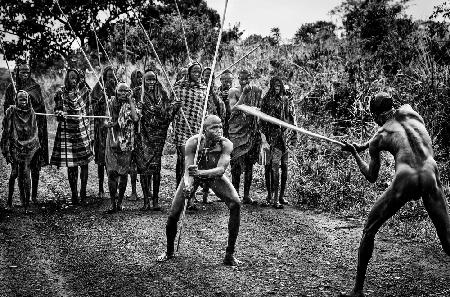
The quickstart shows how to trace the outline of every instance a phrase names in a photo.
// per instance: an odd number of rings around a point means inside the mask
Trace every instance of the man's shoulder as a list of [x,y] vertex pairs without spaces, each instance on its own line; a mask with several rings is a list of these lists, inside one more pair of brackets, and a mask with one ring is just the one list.
[[221,140],[221,144],[222,148],[229,149],[229,150],[233,150],[233,143],[227,138],[226,137],[222,137]]
[[239,87],[231,87],[228,91],[229,95],[231,95],[238,94],[240,91]]

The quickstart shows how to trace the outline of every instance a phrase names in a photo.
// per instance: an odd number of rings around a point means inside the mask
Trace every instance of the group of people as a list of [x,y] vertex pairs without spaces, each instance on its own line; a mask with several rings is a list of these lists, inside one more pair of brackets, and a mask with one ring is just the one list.
[[[289,146],[295,143],[298,135],[280,126],[261,121],[237,108],[241,104],[257,107],[263,112],[285,122],[295,124],[295,114],[289,93],[280,78],[274,76],[264,97],[261,89],[251,84],[251,73],[245,69],[238,72],[239,87],[232,87],[233,74],[227,70],[221,74],[221,86],[207,91],[205,82],[211,74],[211,68],[203,68],[198,62],[181,71],[174,85],[174,94],[167,94],[158,79],[157,72],[153,70],[137,71],[132,76],[133,87],[118,81],[113,68],[105,68],[99,81],[91,92],[78,70],[67,69],[65,84],[55,95],[55,113],[59,121],[52,155],[49,163],[46,119],[35,112],[45,113],[45,106],[39,86],[31,79],[28,65],[18,65],[15,72],[15,87],[8,87],[5,99],[5,114],[1,144],[2,152],[11,167],[7,204],[11,206],[15,178],[19,178],[20,194],[24,207],[28,206],[31,191],[31,200],[36,201],[40,167],[50,164],[67,168],[73,204],[85,201],[89,161],[96,160],[99,174],[99,193],[103,195],[103,176],[106,169],[111,200],[111,212],[121,211],[128,175],[140,174],[144,200],[144,209],[160,210],[158,193],[161,177],[161,157],[169,126],[172,122],[177,153],[176,180],[178,185],[166,225],[167,249],[157,260],[165,261],[174,257],[174,246],[179,220],[184,208],[200,185],[206,194],[211,190],[229,207],[228,242],[223,264],[234,265],[240,263],[234,256],[236,240],[239,232],[241,203],[257,204],[250,196],[253,166],[263,155],[268,196],[262,204],[279,208],[288,203],[284,197]],[[396,163],[396,174],[391,184],[373,207],[364,228],[359,250],[356,280],[352,292],[340,296],[364,296],[363,289],[368,263],[373,252],[375,235],[385,222],[409,201],[422,198],[445,252],[450,255],[450,224],[448,209],[428,133],[423,118],[408,105],[395,109],[390,94],[381,91],[370,100],[370,110],[376,123],[381,127],[366,144],[344,144],[343,150],[352,153],[362,174],[371,182],[376,181],[381,164],[381,151],[388,151],[394,156]],[[242,200],[238,194],[241,174],[244,173],[244,188]],[[369,150],[370,162],[366,163],[358,154],[365,150]],[[80,170],[81,187],[79,197],[77,192],[78,166]],[[231,164],[231,181],[223,174]],[[203,120],[203,108],[207,103],[208,115]],[[153,204],[150,208],[150,192]]]
[[[2,140],[2,152],[11,167],[7,207],[11,209],[15,180],[19,177],[21,199],[24,207],[28,209],[30,198],[36,204],[40,167],[48,165],[67,168],[72,204],[86,203],[86,191],[88,176],[88,164],[94,160],[97,166],[99,199],[104,197],[104,179],[106,170],[111,201],[110,213],[121,210],[129,174],[131,178],[132,190],[130,199],[137,199],[136,182],[139,173],[144,203],[142,210],[161,210],[159,203],[159,191],[161,179],[161,158],[169,127],[172,123],[177,154],[176,171],[176,184],[179,184],[184,175],[186,154],[185,147],[187,140],[198,132],[202,123],[203,109],[206,104],[208,114],[217,116],[221,120],[223,135],[231,141],[234,147],[231,157],[231,170],[233,187],[239,192],[240,178],[244,173],[244,188],[242,200],[244,204],[258,204],[250,196],[253,166],[263,155],[268,195],[262,206],[272,205],[277,209],[288,203],[284,196],[287,178],[288,144],[295,143],[296,135],[279,126],[263,122],[235,108],[238,104],[245,104],[259,108],[264,112],[291,123],[295,123],[295,114],[289,93],[279,77],[271,78],[269,89],[263,98],[261,89],[251,84],[251,73],[244,69],[238,73],[239,86],[233,87],[233,73],[227,70],[220,74],[221,85],[217,87],[212,83],[208,98],[206,90],[211,68],[204,68],[196,61],[180,71],[173,86],[173,94],[168,94],[162,85],[155,70],[148,69],[143,72],[137,69],[131,75],[131,85],[119,81],[115,69],[110,66],[104,67],[99,80],[91,90],[82,73],[75,69],[67,69],[64,84],[54,95],[54,111],[58,124],[50,161],[48,150],[47,111],[40,87],[32,77],[28,64],[18,64],[14,72],[14,82],[7,87],[4,104],[4,117]],[[197,210],[195,192],[200,185],[203,189],[203,202],[208,203],[209,186],[203,183],[195,183],[189,199],[189,209]],[[27,123],[37,127],[38,146],[24,130]],[[28,102],[22,106],[18,102],[23,96]],[[279,171],[281,167],[281,184]],[[19,166],[22,162],[27,166]]]

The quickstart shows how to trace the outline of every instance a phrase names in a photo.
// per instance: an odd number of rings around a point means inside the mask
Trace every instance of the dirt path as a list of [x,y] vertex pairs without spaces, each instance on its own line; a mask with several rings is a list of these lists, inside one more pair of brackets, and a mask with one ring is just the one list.
[[[105,215],[101,212],[108,207],[108,201],[91,200],[91,204],[85,207],[67,208],[61,203],[48,203],[46,208],[36,208],[33,215],[24,215],[19,207],[11,214],[1,214],[0,225],[0,296],[219,296],[332,296],[351,287],[354,274],[357,248],[361,232],[362,222],[344,220],[290,206],[282,210],[278,210],[247,206],[243,206],[241,229],[238,240],[237,257],[245,263],[237,268],[224,267],[220,264],[224,253],[228,212],[222,203],[216,202],[195,213],[188,213],[179,256],[170,263],[162,264],[155,262],[155,257],[164,250],[164,226],[174,187],[173,156],[164,158],[161,198],[164,211],[160,213],[139,211],[142,201],[125,203],[127,210],[120,214]],[[450,296],[450,261],[436,243],[425,245],[381,233],[376,240],[376,249],[368,273],[367,296]],[[39,198],[59,202],[70,196],[65,171],[47,167],[43,172]],[[6,197],[8,166],[0,159],[0,196]],[[94,195],[97,191],[95,169],[91,166],[88,194]],[[264,193],[257,189],[254,198],[261,200]],[[15,203],[20,204],[16,196]]]

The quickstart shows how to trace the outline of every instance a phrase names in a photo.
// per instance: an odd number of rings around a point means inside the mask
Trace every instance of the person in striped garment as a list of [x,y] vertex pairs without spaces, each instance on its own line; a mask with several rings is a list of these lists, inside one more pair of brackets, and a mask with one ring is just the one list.
[[50,164],[59,167],[67,167],[69,184],[72,196],[72,205],[79,205],[78,186],[78,175],[80,167],[80,178],[81,182],[80,193],[80,199],[83,204],[86,198],[86,189],[88,177],[88,164],[94,158],[91,146],[93,139],[93,122],[86,118],[78,117],[67,117],[67,115],[76,115],[83,116],[91,114],[89,102],[89,90],[85,87],[79,88],[81,76],[77,70],[73,69],[68,69],[65,79],[64,86],[59,89],[54,98],[55,106],[54,111],[57,116],[58,125],[52,154]]
[[[173,122],[174,136],[174,140],[177,150],[176,179],[177,186],[179,184],[184,173],[185,148],[185,144],[188,139],[199,131],[202,119],[204,103],[206,99],[206,87],[202,82],[201,78],[202,70],[202,66],[197,62],[195,62],[188,67],[187,78],[176,83],[174,87],[176,98],[182,102],[181,111],[176,114]],[[189,209],[195,210],[196,208],[195,204],[190,204]]]

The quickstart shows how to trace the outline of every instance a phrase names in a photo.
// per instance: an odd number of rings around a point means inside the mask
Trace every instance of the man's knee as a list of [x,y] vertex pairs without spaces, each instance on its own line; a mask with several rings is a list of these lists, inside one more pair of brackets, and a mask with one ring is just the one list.
[[12,166],[10,175],[10,179],[16,179],[18,176],[18,166]]
[[241,203],[237,197],[231,201],[228,206],[230,211],[232,212],[235,211],[240,211],[241,207]]

